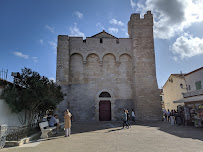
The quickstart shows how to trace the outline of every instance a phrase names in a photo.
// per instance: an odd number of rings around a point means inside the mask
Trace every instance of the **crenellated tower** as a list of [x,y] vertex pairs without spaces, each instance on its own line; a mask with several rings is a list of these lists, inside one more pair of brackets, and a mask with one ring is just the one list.
[[56,77],[56,82],[57,84],[62,86],[64,85],[68,85],[69,83],[69,60],[70,56],[69,45],[69,37],[66,35],[59,35],[58,37],[57,54],[57,60]]
[[154,49],[153,26],[153,16],[149,10],[146,15],[145,13],[143,20],[140,18],[140,14],[132,14],[130,18],[130,20],[128,24],[128,30],[129,36],[132,40],[133,45],[132,43],[133,65],[133,70],[134,102],[136,116],[136,119],[141,120],[160,120],[161,118],[161,106],[158,88],[156,76],[155,55]]

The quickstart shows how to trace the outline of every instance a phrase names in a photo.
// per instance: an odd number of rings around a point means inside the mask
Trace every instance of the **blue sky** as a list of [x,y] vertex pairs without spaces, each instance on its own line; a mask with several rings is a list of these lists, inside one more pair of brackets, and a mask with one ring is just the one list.
[[195,0],[197,1],[187,0],[182,1],[178,0],[170,1],[166,0],[87,0],[83,1],[79,0],[19,0],[0,0],[0,69],[8,69],[8,80],[12,82],[11,72],[20,72],[22,67],[28,67],[51,79],[55,79],[56,73],[56,53],[57,35],[67,35],[89,37],[105,29],[106,31],[119,38],[128,37],[127,32],[127,24],[132,13],[141,13],[141,17],[147,10],[151,10],[154,16],[154,29],[157,78],[159,87],[163,86],[165,82],[171,73],[189,72],[203,66],[203,0]]

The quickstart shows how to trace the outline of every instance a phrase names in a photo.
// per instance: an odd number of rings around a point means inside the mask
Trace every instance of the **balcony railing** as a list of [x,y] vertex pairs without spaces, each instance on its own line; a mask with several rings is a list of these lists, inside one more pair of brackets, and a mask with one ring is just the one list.
[[183,93],[183,97],[185,98],[194,96],[203,95],[203,89],[199,90],[198,90],[187,92],[188,93]]

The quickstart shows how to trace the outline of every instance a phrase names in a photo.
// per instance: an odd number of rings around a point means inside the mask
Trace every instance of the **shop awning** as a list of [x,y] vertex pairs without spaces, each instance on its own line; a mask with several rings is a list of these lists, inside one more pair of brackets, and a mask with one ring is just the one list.
[[199,96],[197,96],[186,98],[185,98],[175,101],[172,102],[174,103],[184,103],[197,102],[203,102],[203,95]]

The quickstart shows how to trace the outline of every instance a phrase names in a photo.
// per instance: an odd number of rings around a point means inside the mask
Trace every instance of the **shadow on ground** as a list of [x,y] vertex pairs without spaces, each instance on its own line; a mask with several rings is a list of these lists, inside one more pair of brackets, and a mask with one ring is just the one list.
[[[118,133],[122,133],[127,135],[130,134],[135,134],[133,135],[139,134],[139,136],[142,132],[146,135],[148,131],[152,132],[161,131],[166,133],[172,135],[182,138],[188,138],[203,141],[203,128],[196,128],[193,126],[172,126],[168,123],[161,121],[152,121],[144,122],[138,121],[135,123],[131,123],[132,127],[128,129],[122,129],[122,122],[114,122],[110,121],[108,122],[73,122],[72,125],[72,130],[71,134],[73,135],[75,134],[92,133],[105,134]],[[61,128],[58,134],[49,134],[49,138],[31,141],[30,143],[34,143],[39,144],[37,143],[43,142],[65,138],[69,138],[68,137],[64,137],[65,131]],[[78,138],[80,138],[79,135]]]
[[[156,130],[159,130],[169,134],[183,138],[188,138],[195,139],[203,141],[203,128],[196,128],[193,126],[175,126],[177,125],[172,126],[172,125],[166,122],[160,121],[153,121],[145,122],[137,121],[136,123],[132,123],[130,124],[134,127],[132,129],[136,130],[136,126],[139,127],[154,127],[158,129]],[[122,122],[114,122],[111,121],[107,122],[73,122],[72,125],[72,130],[71,134],[76,134],[90,132],[106,130],[105,131],[104,133],[107,133],[121,131],[122,126]],[[44,139],[47,140],[51,140],[64,137],[64,131],[65,130],[61,129],[59,134],[54,134],[48,139]],[[142,131],[142,128],[141,130],[138,131]],[[128,129],[131,130],[131,128]]]
[[[107,121],[105,122],[72,122],[71,134],[77,134],[81,133],[92,132],[102,130],[108,129],[108,131],[104,133],[111,132],[122,130],[121,127],[122,129],[122,122],[117,122]],[[51,135],[50,133],[50,138],[44,140],[48,140],[55,139],[57,138],[65,135],[65,131],[62,129],[61,128],[58,134],[53,134]]]
[[203,128],[197,128],[193,126],[181,126],[183,125],[179,126],[175,125],[172,126],[170,123],[161,121],[153,121],[149,122],[137,122],[137,124],[136,125],[152,127],[154,127],[158,128],[158,130],[162,131],[169,134],[183,138],[188,138],[195,139],[203,141]]

